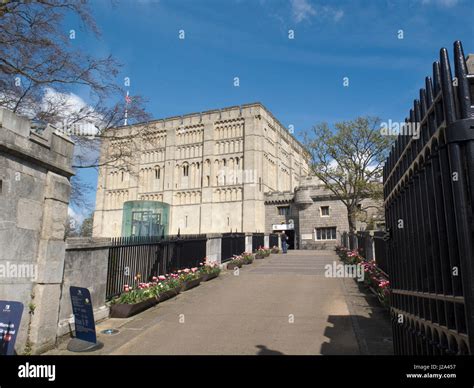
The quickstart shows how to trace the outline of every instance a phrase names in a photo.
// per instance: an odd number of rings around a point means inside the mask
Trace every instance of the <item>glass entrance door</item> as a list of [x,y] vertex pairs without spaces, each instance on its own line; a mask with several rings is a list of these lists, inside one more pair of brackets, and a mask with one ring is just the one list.
[[154,213],[150,211],[133,211],[132,215],[131,236],[158,236],[163,232],[163,227],[161,224],[161,215]]

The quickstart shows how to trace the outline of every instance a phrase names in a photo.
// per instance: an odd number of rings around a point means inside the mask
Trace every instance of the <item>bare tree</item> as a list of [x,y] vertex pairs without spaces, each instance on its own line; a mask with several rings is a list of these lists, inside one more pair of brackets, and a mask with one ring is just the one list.
[[362,206],[362,200],[368,198],[379,200],[383,199],[382,176],[384,163],[393,140],[392,137],[382,135],[380,131],[380,119],[372,117],[360,117],[354,120],[335,123],[333,130],[325,123],[318,124],[305,134],[305,144],[312,157],[312,171],[339,200],[343,202],[347,209],[349,229],[351,233],[355,232],[357,219],[371,207],[380,212],[380,206],[374,205]]
[[[147,125],[141,125],[129,133],[115,128],[123,124],[126,116],[129,124],[147,122],[150,118],[144,107],[144,99],[140,96],[129,96],[125,101],[126,89],[117,83],[120,65],[111,55],[99,59],[75,48],[74,31],[65,29],[63,24],[66,16],[71,15],[78,19],[82,30],[92,32],[98,38],[100,34],[86,0],[40,0],[26,1],[4,0],[0,5],[0,105],[37,121],[51,124],[70,135],[76,144],[74,165],[76,169],[97,167],[109,164],[119,165],[125,168],[133,161],[144,137],[151,128]],[[114,142],[114,150],[109,155],[108,159],[100,158],[100,147],[104,140]],[[81,181],[73,178],[73,202],[80,201],[88,187],[76,187]],[[77,104],[75,92],[79,89],[89,95],[86,103]]]

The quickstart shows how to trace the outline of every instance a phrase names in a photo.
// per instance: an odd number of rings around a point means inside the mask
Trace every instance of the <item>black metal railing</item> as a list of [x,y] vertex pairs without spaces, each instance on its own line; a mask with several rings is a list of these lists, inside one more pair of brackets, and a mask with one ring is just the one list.
[[389,276],[389,272],[387,258],[387,248],[386,233],[383,231],[375,231],[373,238],[374,254],[374,258],[378,268],[379,268]]
[[387,247],[388,267],[392,289],[391,308],[395,353],[415,355],[448,354],[465,354],[474,352],[474,240],[473,215],[474,193],[474,74],[468,74],[461,42],[454,42],[455,79],[452,75],[447,50],[443,48],[440,53],[440,62],[433,63],[433,78],[426,77],[425,88],[420,90],[420,100],[415,100],[405,124],[420,126],[420,136],[399,135],[384,166],[384,195],[386,224],[390,233]]
[[106,294],[106,298],[109,299],[121,293],[125,284],[135,287],[141,282],[149,282],[152,277],[172,272],[180,269],[198,266],[206,255],[206,244],[207,240],[205,235],[173,235],[165,238],[144,236],[140,237],[125,237],[113,238],[109,249]]
[[252,236],[252,249],[254,253],[258,248],[263,247],[264,247],[264,234],[262,233],[253,233]]
[[[341,245],[349,249],[357,249],[358,253],[367,260],[375,260],[377,267],[385,273],[389,277],[389,273],[387,259],[387,250],[386,231],[359,231],[354,234],[352,239],[348,232],[341,233]],[[352,244],[351,242],[356,242]]]
[[279,245],[279,235],[275,233],[271,233],[269,236],[269,248],[278,247]]
[[361,255],[368,260],[369,260],[373,259],[372,254],[372,245],[371,247],[372,242],[371,237],[368,232],[364,232],[360,231],[356,233],[357,244],[358,250]]
[[358,244],[358,240],[356,234],[347,232],[342,232],[340,237],[341,239],[341,245],[348,249],[357,249]]
[[232,259],[234,255],[239,255],[245,251],[245,233],[222,233],[221,248],[221,262],[226,262]]

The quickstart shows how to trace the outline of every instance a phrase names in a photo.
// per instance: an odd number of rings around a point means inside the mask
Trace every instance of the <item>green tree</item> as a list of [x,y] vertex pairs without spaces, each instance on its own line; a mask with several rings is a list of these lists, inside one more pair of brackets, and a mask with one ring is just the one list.
[[361,201],[366,198],[377,200],[383,200],[383,188],[382,183],[383,165],[388,154],[394,138],[382,135],[380,131],[380,119],[375,117],[359,117],[354,120],[335,123],[333,129],[326,123],[320,123],[305,133],[304,143],[311,155],[311,170],[324,184],[347,208],[349,231],[353,234],[356,230],[357,215],[374,205],[363,207]]
[[93,213],[92,213],[86,218],[85,218],[81,225],[80,234],[81,237],[90,237],[92,236],[93,228]]
[[68,214],[67,217],[65,225],[65,238],[72,237],[78,237],[79,235],[78,226],[75,219]]

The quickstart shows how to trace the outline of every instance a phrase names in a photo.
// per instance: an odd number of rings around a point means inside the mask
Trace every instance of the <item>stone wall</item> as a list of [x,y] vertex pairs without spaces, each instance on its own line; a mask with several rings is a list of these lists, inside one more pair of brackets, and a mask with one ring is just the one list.
[[[304,186],[298,190],[306,190],[305,196],[312,200],[299,206],[299,215],[301,242],[301,249],[332,249],[336,245],[340,243],[340,234],[349,230],[348,213],[347,209],[344,203],[334,197],[334,195],[321,184]],[[379,212],[383,207],[382,202],[377,201],[370,199],[363,199],[360,203],[362,210],[358,213],[356,226],[357,230],[365,230],[369,221],[373,219],[376,223],[383,224],[383,215]],[[326,240],[317,240],[316,233],[317,228],[329,228],[336,227],[336,239]],[[329,207],[329,215],[323,215],[322,207]]]
[[[265,234],[273,233],[273,225],[280,224],[289,224],[290,219],[293,221],[295,234],[294,237],[294,245],[297,249],[299,247],[300,235],[299,237],[300,231],[299,210],[294,201],[294,192],[273,192],[265,195]],[[279,207],[289,207],[289,215],[279,215]]]
[[82,287],[86,288],[90,291],[94,313],[94,320],[99,321],[108,317],[109,309],[106,305],[106,291],[108,256],[110,243],[110,239],[100,238],[69,238],[67,240],[63,280],[61,286],[57,335],[58,337],[68,333],[72,333],[74,329],[73,322],[72,308],[69,290],[70,286]]
[[[301,185],[293,192],[278,192],[268,193],[265,197],[265,232],[270,233],[274,224],[287,224],[291,218],[294,222],[297,247],[301,249],[331,249],[340,242],[340,234],[349,230],[347,209],[343,202],[339,200],[315,177],[308,177],[302,180]],[[361,202],[361,208],[367,210],[359,213],[357,225],[357,230],[364,230],[370,220],[374,220],[376,224],[383,224],[383,212],[381,215],[382,202],[364,198]],[[332,228],[336,228],[336,239],[324,240],[316,240],[316,228]],[[277,214],[279,206],[290,206],[290,215],[286,216]],[[329,207],[329,216],[322,213],[322,207]]]
[[[265,232],[265,215],[264,194],[273,191],[293,191],[299,184],[301,178],[307,175],[309,156],[302,146],[274,116],[261,103],[254,103],[151,121],[148,131],[153,133],[145,144],[136,144],[136,161],[123,166],[108,164],[100,169],[99,174],[93,235],[99,237],[115,237],[121,235],[123,203],[127,200],[152,200],[164,202],[170,205],[169,233],[221,233],[232,230],[242,232]],[[111,159],[109,155],[117,149],[116,140],[102,143],[101,162]],[[127,126],[116,129],[124,138],[140,126]]]
[[[336,227],[336,232],[341,233],[349,229],[346,206],[339,200],[322,199],[320,200],[315,200],[312,205],[300,209],[299,214],[300,219],[301,247],[304,249],[329,249],[334,247],[338,240],[316,241],[315,228],[328,227]],[[329,216],[323,216],[321,213],[321,206],[329,206]]]
[[28,351],[39,352],[55,344],[59,308],[58,304],[63,273],[65,246],[64,238],[70,190],[69,178],[73,175],[71,164],[74,146],[71,140],[50,126],[32,129],[31,121],[5,109],[0,109],[0,263],[3,268],[23,268],[26,272],[18,273],[14,276],[9,272],[0,277],[0,299],[18,301],[25,305],[16,346],[17,353]]

